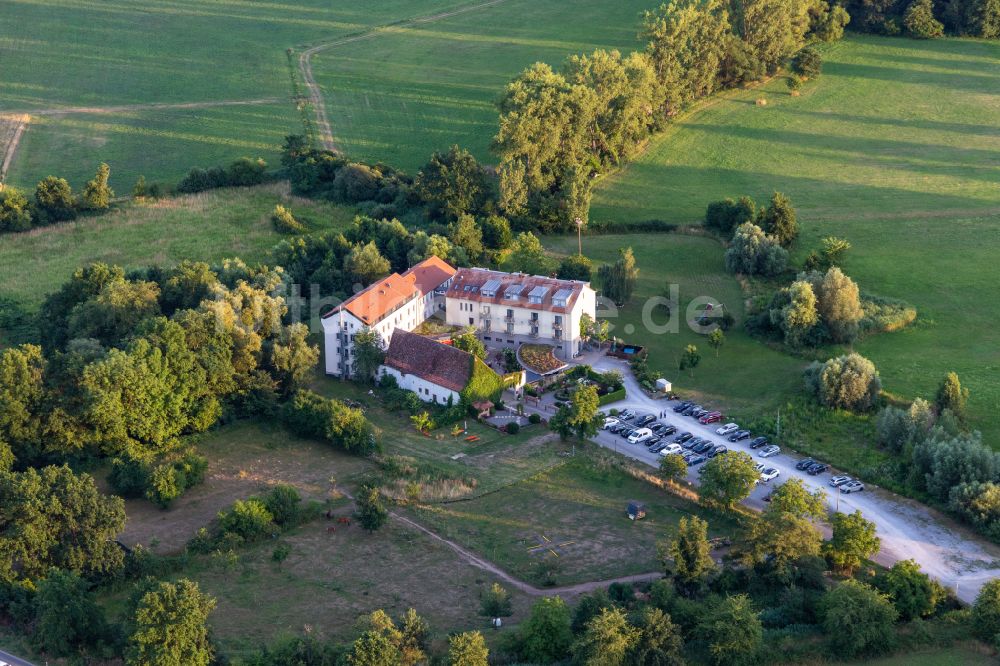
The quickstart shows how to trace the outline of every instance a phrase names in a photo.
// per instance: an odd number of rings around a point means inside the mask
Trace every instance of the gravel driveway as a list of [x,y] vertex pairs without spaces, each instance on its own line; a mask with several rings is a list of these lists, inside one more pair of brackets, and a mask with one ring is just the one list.
[[[826,491],[829,509],[849,513],[859,510],[869,520],[875,522],[882,544],[877,561],[887,566],[901,559],[913,559],[930,575],[955,592],[962,601],[971,603],[984,583],[1000,574],[1000,548],[975,535],[945,516],[918,503],[866,484],[866,491],[845,495],[829,486],[831,472],[812,477],[794,468],[802,456],[784,453],[761,459],[748,445],[748,440],[732,443],[714,433],[720,424],[702,425],[695,419],[675,414],[672,409],[676,402],[649,398],[640,387],[624,361],[603,357],[592,366],[599,371],[616,370],[624,375],[628,397],[624,400],[601,408],[632,409],[641,415],[667,413],[660,421],[677,426],[679,432],[691,432],[695,435],[746,453],[780,471],[780,476],[771,482],[759,484],[745,503],[755,508],[767,506],[761,499],[777,485],[792,477],[801,478],[808,488]],[[643,445],[631,445],[622,437],[601,430],[595,439],[596,443],[657,468],[660,456],[648,452]],[[688,480],[698,482],[697,467],[689,471]]]

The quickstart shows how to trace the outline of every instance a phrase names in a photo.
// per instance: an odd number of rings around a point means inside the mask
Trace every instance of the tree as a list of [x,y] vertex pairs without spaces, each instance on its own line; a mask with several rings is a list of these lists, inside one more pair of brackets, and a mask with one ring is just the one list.
[[488,666],[488,649],[482,634],[478,631],[471,631],[453,635],[449,639],[448,663],[452,666]]
[[521,626],[521,657],[530,663],[547,664],[562,660],[568,655],[573,641],[570,612],[564,601],[558,597],[544,597],[533,604],[529,617]]
[[588,622],[583,633],[574,645],[574,659],[576,663],[588,666],[622,666],[637,643],[640,631],[630,625],[622,608],[610,607],[603,610]]
[[692,377],[693,377],[693,370],[699,365],[701,358],[700,353],[695,345],[688,345],[686,346],[679,362],[679,371],[689,370]]
[[881,381],[877,370],[872,362],[856,353],[850,354],[830,359],[824,363],[814,362],[805,370],[805,381],[807,389],[815,395],[820,403],[828,407],[845,409],[857,412],[865,411],[874,406],[881,392]]
[[712,661],[717,664],[731,664],[752,663],[762,643],[763,630],[758,613],[753,610],[750,598],[746,594],[727,597],[708,612],[699,626],[698,636],[707,642]]
[[729,508],[748,497],[759,477],[759,473],[754,465],[753,459],[746,452],[736,451],[721,456],[717,456],[705,463],[699,492],[703,501]]
[[592,385],[581,385],[573,391],[570,397],[569,410],[567,422],[579,438],[584,439],[595,436],[598,428],[597,422],[599,406],[599,398],[596,387]]
[[274,343],[271,350],[271,361],[272,375],[278,380],[283,392],[287,396],[297,390],[308,376],[319,360],[320,352],[318,346],[309,344],[308,339],[309,333],[308,326],[302,323],[295,323],[282,328],[280,340]]
[[608,320],[595,321],[588,313],[582,313],[580,320],[580,336],[586,340],[601,343],[605,342],[608,338],[610,328]]
[[797,280],[787,288],[788,303],[780,310],[779,324],[785,336],[786,343],[794,347],[801,346],[818,324],[820,320],[816,305],[816,297],[811,284],[807,281]]
[[485,173],[474,157],[467,151],[454,144],[446,153],[434,152],[429,162],[420,169],[414,181],[414,190],[427,207],[431,216],[449,221],[455,220],[464,214],[477,212],[488,192],[488,184]]
[[544,254],[543,248],[538,238],[530,232],[522,232],[517,236],[512,245],[509,253],[503,264],[505,270],[533,275],[547,274],[548,261]]
[[389,633],[373,628],[363,633],[352,645],[351,650],[347,656],[347,662],[352,666],[400,666],[402,659],[397,643]]
[[658,608],[645,608],[639,620],[640,634],[631,655],[630,662],[636,666],[681,666],[685,663],[683,655],[683,641],[680,628],[672,622],[671,617]]
[[140,173],[132,190],[132,196],[134,199],[141,200],[148,196],[149,190],[145,177]]
[[47,394],[44,383],[47,365],[41,347],[34,345],[23,345],[3,350],[0,354],[0,438],[8,442],[17,451],[27,446],[34,447],[40,443],[44,427],[43,406]]
[[857,337],[860,321],[864,315],[858,285],[841,271],[840,267],[832,266],[827,272],[818,286],[816,293],[818,298],[817,309],[834,342],[845,343],[851,342]]
[[670,482],[676,482],[686,477],[688,469],[687,463],[685,462],[684,458],[677,454],[662,456],[660,461],[659,468],[660,477],[665,481]]
[[963,423],[967,417],[967,401],[969,397],[969,389],[963,388],[957,373],[949,372],[942,381],[936,394],[935,403],[939,413],[949,410]]
[[480,615],[491,619],[511,616],[512,611],[511,602],[509,594],[500,584],[494,583],[490,588],[482,593],[481,598]]
[[916,441],[911,452],[910,481],[916,490],[925,490],[937,500],[944,502],[955,489],[962,484],[985,483],[996,479],[1000,462],[995,452],[982,442],[980,433],[950,435],[941,428],[937,426],[929,435]]
[[738,200],[727,199],[710,203],[706,209],[705,226],[727,237],[731,235],[734,229],[745,223],[752,223],[756,217],[756,203],[749,197],[744,196]]
[[837,265],[843,261],[844,256],[851,247],[851,243],[845,239],[832,236],[822,238],[822,254],[827,265]]
[[876,524],[864,518],[860,511],[856,511],[852,514],[834,513],[831,518],[832,532],[831,539],[824,544],[824,552],[833,567],[849,575],[866,560],[877,555],[882,541],[876,535]]
[[804,78],[814,78],[820,75],[822,67],[822,57],[817,49],[807,46],[799,51],[792,60],[792,71]]
[[273,516],[262,501],[254,497],[244,501],[240,500],[235,501],[229,511],[225,511],[218,514],[219,526],[223,533],[228,533],[238,535],[248,542],[256,541],[268,536],[274,532]]
[[615,263],[602,265],[599,269],[598,273],[601,279],[603,294],[617,304],[622,305],[626,303],[631,299],[639,273],[631,247],[619,249],[619,257]]
[[972,608],[972,626],[974,634],[981,639],[993,645],[997,645],[1000,634],[1000,579],[994,579],[985,583],[978,594]]
[[869,656],[890,650],[895,644],[894,624],[897,618],[897,613],[888,598],[860,582],[850,579],[841,583],[825,595],[820,604],[820,614],[824,631],[831,640],[836,651],[846,657]]
[[694,590],[716,566],[710,554],[711,547],[707,536],[708,522],[693,516],[689,518],[682,517],[679,521],[676,537],[669,543],[666,551],[673,563],[673,576],[676,582],[688,590]]
[[362,526],[371,533],[377,530],[388,520],[388,510],[384,507],[379,489],[373,486],[362,486],[359,492],[357,500],[357,517]]
[[791,566],[794,562],[806,557],[815,557],[820,554],[822,542],[822,534],[809,518],[800,516],[775,508],[772,504],[762,515],[752,520],[746,534],[746,545],[743,559],[748,564],[768,567],[779,574],[787,575]]
[[482,240],[485,247],[495,250],[504,250],[509,248],[513,244],[514,240],[510,225],[507,219],[496,215],[491,215],[481,221],[482,235]]
[[483,232],[474,217],[468,214],[462,214],[450,227],[450,239],[454,246],[464,248],[470,261],[477,261],[483,253]]
[[725,332],[720,328],[716,328],[709,334],[708,339],[709,345],[715,350],[717,358],[719,356],[719,352],[725,341]]
[[941,37],[944,33],[944,25],[935,18],[932,0],[914,0],[905,11],[903,18],[903,26],[908,36],[920,39],[929,39]]
[[826,517],[826,495],[822,490],[808,491],[801,479],[792,478],[776,488],[771,494],[771,500],[768,510],[783,513],[787,513],[797,517],[818,520]]
[[799,234],[799,227],[795,211],[789,198],[779,192],[774,192],[767,208],[762,210],[759,216],[760,220],[759,226],[768,234],[777,240],[782,247],[789,247]]
[[466,352],[484,361],[487,357],[488,353],[484,344],[477,336],[475,329],[471,327],[467,327],[460,334],[452,336],[452,345],[456,348]]
[[427,651],[429,644],[429,627],[426,621],[412,608],[408,608],[402,619],[402,627],[400,641],[400,649],[403,666],[413,666],[427,662]]
[[81,196],[81,207],[86,210],[100,211],[108,209],[111,201],[114,197],[114,193],[108,184],[110,172],[110,168],[106,163],[102,163],[99,167],[94,179],[87,182]]
[[36,206],[41,216],[43,223],[47,224],[74,219],[77,216],[71,187],[66,180],[54,176],[50,176],[37,183],[34,197]]
[[32,218],[30,212],[28,200],[21,191],[14,188],[5,186],[0,192],[0,232],[15,232],[29,230],[32,225]]
[[175,583],[162,582],[141,597],[135,612],[134,629],[129,640],[126,662],[131,666],[208,666],[212,659],[213,653],[208,637],[207,619],[216,604],[214,599],[202,593],[196,583],[186,579],[181,579]]
[[945,598],[945,592],[941,585],[920,570],[920,566],[914,560],[899,560],[889,570],[879,574],[874,581],[874,586],[889,598],[901,618],[907,620],[931,615],[937,606]]
[[363,381],[371,381],[379,367],[384,361],[386,351],[384,341],[381,335],[369,327],[364,327],[354,336],[355,360],[355,377]]
[[367,286],[391,272],[391,264],[380,253],[373,241],[369,243],[355,246],[344,260],[344,271],[349,275],[351,279],[363,286]]
[[725,255],[726,268],[731,272],[752,275],[774,276],[784,271],[788,262],[788,252],[774,239],[770,237],[756,224],[748,222],[738,226]]
[[87,583],[76,573],[52,569],[44,580],[39,582],[34,600],[35,624],[31,635],[32,641],[37,648],[57,657],[69,657],[105,638],[108,629],[103,611],[88,594]]
[[588,258],[579,254],[574,254],[566,257],[561,261],[557,271],[557,278],[567,280],[576,280],[586,282],[590,282],[592,277],[593,267],[592,261]]
[[123,554],[114,540],[125,527],[124,503],[121,498],[101,495],[92,477],[87,474],[77,475],[66,465],[59,467],[29,468],[22,472],[0,472],[0,580],[10,582],[22,580],[33,581],[42,577],[53,567],[86,575],[112,573],[123,565]]

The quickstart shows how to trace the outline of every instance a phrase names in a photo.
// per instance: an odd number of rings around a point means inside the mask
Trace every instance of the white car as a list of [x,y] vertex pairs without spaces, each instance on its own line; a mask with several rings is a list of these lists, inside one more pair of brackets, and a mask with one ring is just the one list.
[[770,457],[776,455],[780,452],[780,447],[776,445],[768,445],[760,450],[758,455],[763,458]]
[[675,443],[671,443],[666,447],[659,452],[659,455],[664,456],[676,454],[680,454],[683,450],[683,449],[680,445]]
[[772,480],[780,475],[780,471],[772,467],[770,467],[763,470],[760,475],[761,482],[768,482]]
[[620,421],[616,418],[608,418],[604,420],[603,429],[607,429],[611,427],[620,423]]
[[735,423],[729,423],[719,427],[716,431],[716,433],[721,436],[725,436],[730,434],[734,432],[739,429],[739,425]]
[[858,481],[854,480],[844,484],[839,487],[840,492],[844,494],[850,494],[850,493],[863,491],[865,488],[864,484]]
[[635,410],[627,409],[619,414],[619,419],[623,421],[627,421],[635,416]]
[[839,475],[831,478],[829,485],[833,487],[838,487],[850,482],[853,480],[851,477],[844,475]]
[[640,428],[627,438],[627,441],[631,444],[638,444],[647,441],[653,437],[652,431],[648,428]]

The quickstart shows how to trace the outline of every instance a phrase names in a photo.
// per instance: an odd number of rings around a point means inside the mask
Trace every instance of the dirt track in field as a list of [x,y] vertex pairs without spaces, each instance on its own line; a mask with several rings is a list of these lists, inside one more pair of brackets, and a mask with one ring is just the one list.
[[319,132],[319,140],[325,150],[337,151],[326,109],[323,94],[313,75],[311,60],[313,55],[332,48],[368,39],[378,35],[387,28],[404,28],[434,22],[472,11],[486,8],[506,2],[508,0],[489,0],[489,1],[466,6],[431,15],[405,20],[400,22],[376,26],[364,32],[348,36],[313,46],[301,52],[299,58],[299,67],[304,82],[309,92],[308,97],[315,111],[317,125]]
[[30,120],[30,116],[26,114],[0,116],[0,188],[4,182],[22,136]]

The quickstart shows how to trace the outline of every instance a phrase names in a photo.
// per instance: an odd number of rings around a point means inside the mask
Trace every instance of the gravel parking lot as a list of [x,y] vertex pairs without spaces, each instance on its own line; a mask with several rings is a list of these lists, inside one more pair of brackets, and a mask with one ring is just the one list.
[[[772,481],[759,484],[746,503],[756,509],[766,506],[762,498],[779,484],[793,477],[801,478],[809,489],[821,489],[827,494],[829,509],[849,513],[859,510],[867,519],[876,523],[882,546],[877,562],[888,566],[901,559],[914,559],[929,574],[954,591],[962,601],[971,603],[985,582],[1000,575],[1000,548],[965,529],[947,517],[920,504],[866,484],[864,491],[845,495],[828,485],[831,477],[837,474],[836,469],[814,477],[795,469],[795,464],[804,457],[787,452],[761,459],[757,450],[750,450],[749,440],[733,443],[714,431],[728,421],[703,426],[696,419],[675,414],[672,408],[679,403],[647,397],[623,361],[603,357],[594,363],[595,370],[619,370],[624,376],[628,396],[626,400],[603,407],[603,411],[634,409],[638,415],[653,414],[663,423],[675,425],[679,433],[687,432],[735,450],[745,451],[761,462],[780,471],[780,476]],[[602,431],[594,439],[599,444],[654,467],[659,465],[659,455],[650,453],[644,445],[631,445],[621,436]],[[698,476],[696,467],[689,470],[688,479],[697,484]]]

